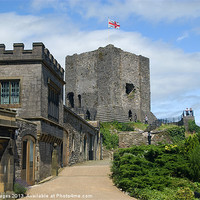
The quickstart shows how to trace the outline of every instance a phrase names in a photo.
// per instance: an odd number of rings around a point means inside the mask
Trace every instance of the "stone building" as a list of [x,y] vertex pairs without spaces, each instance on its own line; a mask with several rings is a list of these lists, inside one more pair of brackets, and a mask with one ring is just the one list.
[[[77,148],[81,149],[81,145],[89,145],[89,138],[94,136],[93,142],[97,140],[98,134],[98,130],[82,119],[74,113],[72,114],[68,109],[64,109],[63,102],[64,70],[45,47],[43,43],[33,43],[33,50],[25,50],[23,43],[14,43],[14,50],[6,50],[4,45],[0,43],[0,106],[5,109],[10,108],[16,111],[16,123],[17,129],[15,142],[16,146],[15,151],[15,178],[24,180],[31,185],[51,175],[52,157],[52,153],[55,147],[58,154],[58,167],[60,167],[89,159],[88,156],[83,157]],[[79,137],[76,129],[81,126],[83,127],[83,134],[88,140]],[[89,155],[89,150],[85,148],[85,154]],[[99,158],[94,156],[96,151],[92,158],[97,159]],[[97,143],[93,146],[97,149]],[[65,122],[63,122],[65,116],[70,116],[65,118]],[[74,149],[77,149],[75,153]]]
[[[62,151],[66,152],[64,157],[63,158],[63,162],[64,166],[69,165],[71,165],[78,162],[82,162],[86,160],[99,160],[100,158],[100,154],[101,148],[100,144],[101,140],[100,136],[99,125],[92,125],[75,113],[70,109],[65,106],[64,107],[64,126],[65,130],[67,130],[64,135],[64,141],[68,141],[63,143],[67,144],[66,145]],[[67,146],[70,142],[71,145],[69,147]]]
[[79,55],[75,54],[71,56],[66,56],[66,72],[65,76],[66,86],[66,105],[72,108],[73,111],[80,114],[84,114],[85,119],[105,121],[111,121],[116,120],[121,122],[125,122],[131,120],[139,120],[143,122],[146,114],[150,123],[151,123],[157,118],[151,113],[150,104],[150,83],[149,60],[148,58],[120,50],[122,49],[117,48],[112,45],[109,45],[103,48],[100,48],[94,51],[83,53]]
[[15,130],[17,129],[16,120],[15,115],[16,117],[16,112],[6,109],[4,109],[0,108],[0,192],[11,191],[13,190],[13,186],[14,166],[14,148]]

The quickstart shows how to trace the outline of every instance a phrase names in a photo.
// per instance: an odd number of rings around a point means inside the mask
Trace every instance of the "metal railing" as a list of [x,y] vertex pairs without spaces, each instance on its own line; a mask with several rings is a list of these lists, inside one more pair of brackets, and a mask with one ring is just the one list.
[[180,116],[168,118],[159,119],[155,120],[151,125],[150,123],[149,129],[152,130],[156,129],[157,128],[163,124],[172,124],[180,126],[184,125],[183,124],[183,117],[186,116],[186,117],[188,116],[192,116],[194,115],[194,111],[187,111],[185,110]]

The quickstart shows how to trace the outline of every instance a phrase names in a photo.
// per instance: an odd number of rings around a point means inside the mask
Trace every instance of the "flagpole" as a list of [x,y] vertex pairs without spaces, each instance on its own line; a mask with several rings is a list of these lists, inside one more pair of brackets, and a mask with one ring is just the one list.
[[109,16],[108,18],[108,45],[109,43]]

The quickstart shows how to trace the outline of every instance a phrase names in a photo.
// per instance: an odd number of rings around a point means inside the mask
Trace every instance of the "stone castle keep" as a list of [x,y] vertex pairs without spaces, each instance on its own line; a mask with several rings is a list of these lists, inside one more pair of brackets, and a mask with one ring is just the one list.
[[150,82],[149,59],[145,57],[122,51],[121,49],[117,48],[112,45],[109,45],[104,48],[100,48],[94,51],[66,57],[66,72],[65,76],[66,86],[66,95],[67,99],[66,103],[67,107],[71,107],[75,112],[84,115],[85,119],[105,121],[111,121],[116,120],[121,122],[125,122],[136,119],[144,122],[145,115],[147,115],[150,123],[155,120],[155,116],[150,112]]
[[[133,120],[139,120],[143,122],[146,114],[150,123],[155,120],[155,116],[151,113],[150,106],[150,84],[149,59],[144,57],[129,53],[110,45],[91,52],[66,57],[66,63],[65,82],[64,79],[64,70],[45,46],[43,43],[33,43],[32,50],[24,50],[24,43],[15,43],[12,50],[6,50],[5,45],[0,43],[0,193],[13,190],[13,181],[20,180],[26,181],[30,185],[37,183],[49,176],[56,174],[59,168],[88,160],[96,160],[102,158],[102,151],[101,147],[102,141],[101,135],[99,129],[99,121],[111,121],[116,120],[122,122]],[[65,103],[63,99],[64,89],[65,84]]]

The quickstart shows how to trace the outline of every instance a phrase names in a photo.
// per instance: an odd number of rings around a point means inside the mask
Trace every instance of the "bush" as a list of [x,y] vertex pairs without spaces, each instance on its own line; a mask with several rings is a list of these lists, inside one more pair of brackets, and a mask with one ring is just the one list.
[[193,181],[197,181],[200,182],[200,145],[197,146],[193,149],[189,155],[190,163],[190,174]]
[[103,144],[106,148],[107,149],[116,149],[118,146],[119,141],[118,134],[114,133],[112,134],[110,131],[110,123],[101,123],[101,127],[100,130],[103,135]]
[[190,153],[192,151],[198,146],[200,145],[200,143],[199,139],[197,135],[192,136],[194,137],[190,136],[187,138],[185,140],[182,146],[179,147],[182,148],[181,151],[186,154]]
[[14,190],[15,194],[24,195],[26,195],[26,191],[28,190],[28,185],[25,181],[18,179],[17,179],[14,184]]
[[115,129],[119,131],[134,131],[133,122],[127,123],[121,123],[116,121],[115,120],[112,124]]
[[189,120],[188,123],[188,128],[189,132],[191,132],[194,133],[192,132],[200,133],[200,127],[196,125],[195,121],[193,120]]
[[[200,169],[199,158],[200,150],[195,146],[195,142],[190,139],[192,141],[180,144],[182,145],[181,149],[178,145],[161,145],[135,146],[130,148],[124,149],[119,149],[114,155],[114,159],[112,167],[112,177],[114,182],[118,187],[127,192],[132,196],[144,200],[163,200],[178,199],[180,195],[180,199],[184,199],[184,193],[185,195],[185,199],[193,198],[195,191],[199,192],[199,183],[193,183],[192,180],[199,181],[199,179],[194,179],[195,175],[197,177],[199,172],[196,169]],[[180,151],[189,145],[194,151],[188,151],[184,152]],[[196,165],[197,167],[191,167]]]
[[104,122],[100,124],[100,131],[103,135],[103,144],[106,148],[110,150],[111,149],[116,149],[118,146],[119,141],[118,134],[115,132],[120,131],[134,131],[134,123],[132,122],[125,123],[121,123],[116,121],[112,122]]
[[167,133],[169,134],[171,138],[174,143],[179,143],[177,142],[181,141],[185,139],[185,129],[186,128],[182,127],[176,126],[178,127],[174,127],[167,129]]
[[176,196],[176,200],[190,200],[194,199],[194,193],[195,192],[191,191],[191,189],[187,187],[185,188],[181,188],[177,191]]

